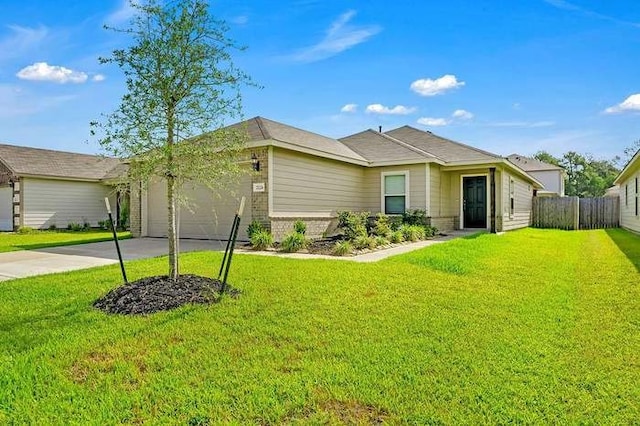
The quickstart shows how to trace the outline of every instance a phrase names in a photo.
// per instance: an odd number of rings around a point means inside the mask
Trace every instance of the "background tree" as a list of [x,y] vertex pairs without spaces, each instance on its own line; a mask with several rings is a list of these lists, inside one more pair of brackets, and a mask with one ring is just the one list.
[[251,79],[233,65],[230,51],[244,49],[225,36],[228,29],[225,23],[210,16],[208,2],[200,0],[169,1],[147,0],[140,4],[131,0],[130,4],[137,11],[126,29],[105,28],[130,36],[132,42],[129,48],[114,50],[109,58],[100,58],[101,63],[118,65],[125,75],[127,91],[117,109],[99,122],[92,123],[92,134],[99,134],[99,142],[105,150],[120,157],[129,159],[130,166],[127,181],[147,183],[153,179],[165,179],[167,189],[169,276],[175,280],[178,276],[178,236],[176,228],[177,204],[186,202],[179,191],[185,182],[193,182],[205,185],[213,190],[218,190],[241,172],[236,157],[245,144],[243,132],[220,129],[226,118],[241,116],[241,84],[252,84]]
[[533,156],[538,160],[563,167],[567,174],[565,181],[565,193],[570,196],[589,197],[598,197],[603,195],[608,188],[612,186],[614,181],[620,171],[616,165],[618,158],[611,160],[601,160],[595,159],[589,154],[584,155],[573,151],[565,152],[561,158],[557,158],[550,154],[544,151],[540,151]]

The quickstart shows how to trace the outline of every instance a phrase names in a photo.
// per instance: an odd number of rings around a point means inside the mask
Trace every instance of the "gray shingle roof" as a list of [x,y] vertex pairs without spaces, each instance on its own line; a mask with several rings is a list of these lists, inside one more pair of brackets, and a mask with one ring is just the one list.
[[16,176],[31,175],[77,179],[100,180],[107,176],[111,170],[120,164],[120,160],[114,158],[92,155],[75,153],[28,147],[0,144],[0,159]]
[[431,154],[437,158],[445,162],[472,161],[482,161],[493,162],[497,160],[502,160],[501,156],[435,135],[430,132],[417,129],[410,126],[404,126],[384,133],[385,134]]
[[414,148],[388,135],[370,129],[359,133],[339,139],[339,141],[363,157],[372,162],[412,160],[419,162],[435,158],[432,155]]
[[542,161],[517,154],[512,154],[507,157],[507,159],[522,169],[526,171],[533,171],[556,170],[563,170],[562,167],[547,163]]
[[250,141],[274,140],[312,150],[326,153],[363,162],[367,162],[365,158],[350,149],[345,145],[334,139],[287,125],[258,116],[230,126],[230,128],[242,129],[246,129],[249,136]]

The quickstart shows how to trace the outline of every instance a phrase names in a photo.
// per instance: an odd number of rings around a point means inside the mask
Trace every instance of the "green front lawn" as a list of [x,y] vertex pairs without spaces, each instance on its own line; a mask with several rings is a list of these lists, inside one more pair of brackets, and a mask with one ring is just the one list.
[[[35,231],[28,233],[11,233],[0,232],[0,253],[5,252],[21,250],[30,250],[50,247],[71,245],[112,240],[113,236],[111,231],[98,230],[76,231],[64,231]],[[130,238],[130,232],[118,232],[119,239]]]
[[[259,423],[367,423],[379,421],[420,424],[549,423],[630,424],[640,419],[640,277],[637,260],[640,253],[640,238],[620,230],[574,232],[528,229],[497,236],[487,234],[433,246],[374,264],[360,264],[336,260],[300,260],[248,255],[235,255],[230,281],[245,292],[238,300],[227,298],[214,306],[191,306],[146,317],[108,316],[91,308],[91,302],[119,283],[119,266],[0,283],[0,423],[71,424],[152,423],[156,424]],[[183,272],[216,275],[221,253],[195,253],[182,256]],[[166,258],[128,263],[130,278],[165,272]]]

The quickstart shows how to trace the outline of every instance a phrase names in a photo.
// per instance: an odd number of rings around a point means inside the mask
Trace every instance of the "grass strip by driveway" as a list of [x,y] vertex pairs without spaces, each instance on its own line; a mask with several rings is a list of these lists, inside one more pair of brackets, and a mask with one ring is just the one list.
[[[229,298],[214,306],[191,306],[147,317],[108,316],[91,308],[93,300],[119,284],[119,269],[115,266],[0,283],[0,423],[95,424],[134,423],[180,424],[233,423],[370,423],[382,420],[392,423],[559,423],[630,424],[640,417],[640,275],[631,259],[640,252],[640,237],[621,230],[575,232],[529,229],[451,241],[373,264],[320,260],[300,260],[244,255],[235,256],[230,281],[245,292],[237,301]],[[182,256],[183,272],[216,275],[221,253],[192,253]],[[128,262],[130,278],[166,272],[165,258]]]
[[[35,231],[28,233],[0,233],[0,253],[4,252],[24,250],[31,250],[59,246],[63,246],[105,241],[111,240],[113,237],[111,231],[97,230],[89,230],[87,231]],[[130,232],[118,232],[119,239],[131,238]]]

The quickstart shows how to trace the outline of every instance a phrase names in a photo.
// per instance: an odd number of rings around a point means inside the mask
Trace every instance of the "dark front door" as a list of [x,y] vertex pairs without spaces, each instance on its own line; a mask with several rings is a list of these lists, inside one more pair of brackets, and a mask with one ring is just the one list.
[[486,196],[486,176],[476,176],[472,177],[463,177],[463,224],[464,228],[486,228],[487,223]]

